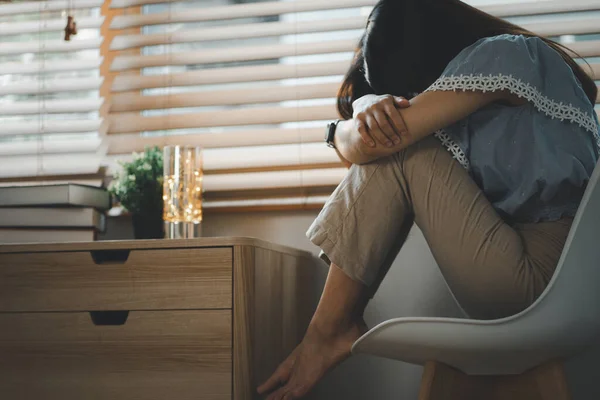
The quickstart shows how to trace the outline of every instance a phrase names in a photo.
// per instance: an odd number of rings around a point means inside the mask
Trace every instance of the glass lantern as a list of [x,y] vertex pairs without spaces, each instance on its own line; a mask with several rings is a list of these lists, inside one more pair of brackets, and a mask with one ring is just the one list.
[[163,153],[164,167],[163,195],[164,205],[163,219],[165,226],[165,237],[171,239],[201,237],[202,207],[203,177],[201,148],[193,146],[166,146]]

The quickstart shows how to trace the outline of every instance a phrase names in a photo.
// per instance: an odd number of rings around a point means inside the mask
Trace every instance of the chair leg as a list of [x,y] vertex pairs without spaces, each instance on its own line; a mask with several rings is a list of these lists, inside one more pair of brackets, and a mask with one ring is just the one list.
[[571,400],[569,393],[562,363],[557,361],[551,361],[518,375],[502,376],[471,376],[446,365],[435,362],[428,362],[424,369],[419,396],[419,400],[507,400]]
[[474,381],[470,380],[468,376],[460,371],[441,363],[435,362],[427,362],[424,369],[422,377],[419,396],[418,400],[465,400],[470,399],[473,390],[472,385]]
[[557,361],[552,361],[542,365],[528,372],[532,374],[532,378],[536,381],[540,395],[543,400],[570,400],[571,398],[564,369],[564,363]]

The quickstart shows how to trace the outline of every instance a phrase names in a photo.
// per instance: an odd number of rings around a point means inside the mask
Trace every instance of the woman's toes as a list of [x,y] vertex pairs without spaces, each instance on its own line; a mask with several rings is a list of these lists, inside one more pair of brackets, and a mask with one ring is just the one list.
[[290,397],[290,399],[299,399],[306,395],[308,393],[309,389],[308,389],[304,386],[299,386],[291,390]]
[[285,396],[289,393],[289,389],[285,385],[269,395],[266,400],[281,400],[285,399]]
[[257,389],[258,394],[263,394],[271,392],[287,382],[289,380],[297,355],[300,351],[300,344],[288,357],[284,362],[280,364],[276,371],[261,385]]
[[289,392],[288,393],[287,392],[283,398],[283,400],[294,400],[299,399],[293,393]]

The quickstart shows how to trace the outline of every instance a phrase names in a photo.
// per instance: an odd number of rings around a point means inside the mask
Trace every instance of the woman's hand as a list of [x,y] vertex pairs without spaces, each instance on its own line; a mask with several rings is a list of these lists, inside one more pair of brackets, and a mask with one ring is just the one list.
[[353,106],[354,112],[353,117],[356,127],[366,145],[370,147],[375,147],[377,143],[387,147],[391,147],[402,142],[402,138],[407,132],[406,124],[398,110],[401,108],[406,108],[410,106],[410,102],[404,98],[387,95],[366,95],[354,101]]

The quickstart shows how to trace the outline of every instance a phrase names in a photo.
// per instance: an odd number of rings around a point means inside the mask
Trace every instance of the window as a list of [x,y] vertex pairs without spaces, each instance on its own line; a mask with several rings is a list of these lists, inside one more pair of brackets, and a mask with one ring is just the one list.
[[[103,127],[99,114],[102,101],[98,93],[102,80],[99,73],[100,59],[99,48],[101,43],[100,30],[103,19],[100,14],[101,0],[81,0],[77,1],[53,1],[4,3],[0,5],[0,158],[0,178],[10,178],[98,173],[104,154],[99,133]],[[67,9],[76,17],[79,33],[69,41],[64,41],[64,31]]]
[[[141,55],[116,57],[111,69],[124,74],[115,78],[112,88],[110,115],[110,154],[116,156],[142,150],[145,145],[192,144],[204,146],[205,194],[207,207],[230,205],[321,205],[346,173],[334,151],[323,145],[326,122],[337,118],[335,98],[340,81],[348,66],[372,5],[373,0],[291,1],[261,1],[199,0],[149,4],[143,1],[112,1],[112,7],[143,6],[141,14],[115,17],[110,26],[115,29],[142,28],[141,34],[116,36],[111,44],[113,51],[141,48]],[[134,76],[127,73],[140,68],[141,74]]]
[[[346,173],[333,151],[323,145],[325,123],[337,117],[334,98],[375,0],[111,0],[100,13],[101,0],[35,1],[0,3],[0,124],[0,178],[95,173],[102,164],[114,169],[116,160],[128,158],[132,151],[142,151],[145,146],[176,144],[204,146],[205,189],[206,207],[319,207]],[[600,75],[600,5],[594,1],[472,0],[473,5],[565,43],[590,61],[592,74]],[[62,41],[67,9],[72,8],[80,31],[70,42]],[[110,71],[100,74],[102,31],[109,46],[102,69],[110,64]],[[98,91],[101,84],[104,101]]]

